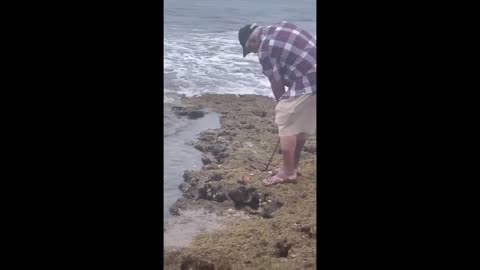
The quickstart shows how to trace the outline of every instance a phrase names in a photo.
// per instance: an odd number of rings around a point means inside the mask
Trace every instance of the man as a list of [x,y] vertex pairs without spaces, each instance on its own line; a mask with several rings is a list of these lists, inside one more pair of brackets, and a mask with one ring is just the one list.
[[[295,181],[299,170],[299,163],[301,152],[308,136],[316,133],[316,40],[310,34],[291,23],[283,22],[263,27],[254,24],[247,25],[240,29],[238,36],[243,49],[243,57],[252,52],[257,53],[263,70],[263,74],[267,76],[277,103],[275,110],[275,122],[278,127],[283,158],[282,164],[277,173],[262,182],[268,186],[276,184]],[[285,92],[285,87],[289,88]]]

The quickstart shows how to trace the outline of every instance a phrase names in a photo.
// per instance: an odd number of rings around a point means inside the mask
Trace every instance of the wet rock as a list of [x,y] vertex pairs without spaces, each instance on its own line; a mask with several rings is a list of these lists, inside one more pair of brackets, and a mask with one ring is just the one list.
[[188,192],[188,191],[191,187],[191,185],[189,183],[185,182],[183,184],[182,182],[179,186],[179,189],[184,193]]
[[258,209],[259,203],[259,197],[258,193],[254,187],[249,187],[241,186],[236,189],[229,192],[228,193],[229,198],[234,202],[236,207],[249,206],[254,209]]
[[209,184],[205,184],[204,187],[206,191],[206,199],[208,200],[212,200],[215,193],[215,189]]
[[217,144],[212,147],[211,151],[214,156],[216,156],[225,151],[226,149],[227,148],[223,145],[221,144]]
[[304,267],[306,268],[310,268],[314,266],[315,265],[314,262],[308,261],[304,263]]
[[314,154],[315,152],[316,154],[316,146],[312,145],[305,145],[303,151]]
[[202,132],[202,135],[212,135],[217,136],[218,131],[215,129],[209,129],[207,130]]
[[260,214],[260,211],[259,210],[255,210],[253,209],[249,206],[245,206],[245,211],[250,214],[256,215]]
[[190,108],[179,106],[174,106],[173,105],[172,110],[177,116],[187,116],[187,118],[192,119],[197,119],[203,117],[205,114],[206,113],[202,111],[197,108],[190,107]]
[[248,204],[251,208],[255,210],[259,209],[259,196],[257,192],[255,190],[253,193],[252,191],[252,196],[250,202]]
[[184,111],[185,109],[184,107],[178,106],[174,106],[171,108],[173,112],[177,112]]
[[262,213],[261,214],[262,217],[267,218],[273,218],[274,216],[274,212],[283,206],[283,203],[274,199],[272,200],[267,199],[267,203],[269,200],[270,202],[265,205]]
[[184,209],[188,202],[188,200],[184,198],[179,198],[169,209],[169,213],[174,216],[178,216],[180,215],[180,211]]
[[262,117],[262,118],[266,116],[267,114],[265,111],[261,110],[253,110],[252,113],[257,116]]
[[203,166],[203,169],[206,170],[213,170],[218,168],[218,164],[214,163],[213,163]]
[[246,187],[242,186],[234,190],[229,191],[228,193],[228,197],[233,201],[234,201],[235,205],[243,205],[245,200],[246,194],[245,196],[246,191]]
[[173,207],[173,206],[169,208],[169,213],[173,216],[180,216],[180,211],[179,213],[180,209],[177,207]]
[[196,142],[193,144],[194,148],[195,148],[200,151],[203,152],[205,152],[207,150],[207,146],[201,142]]
[[185,170],[183,176],[183,180],[188,183],[191,182],[195,182],[194,178],[195,179],[198,179],[200,177],[200,173],[195,171],[189,170]]
[[197,119],[202,117],[206,114],[202,111],[189,111],[187,115],[189,119]]
[[214,195],[214,200],[221,203],[221,202],[225,202],[223,201],[227,200],[227,196],[225,192],[219,192]]
[[210,158],[206,156],[202,156],[202,163],[205,165],[207,165],[213,162],[211,160]]
[[275,244],[275,254],[273,254],[277,257],[287,257],[290,249],[293,245],[285,240],[281,241],[280,241]]
[[222,129],[220,131],[219,129],[218,136],[225,136],[230,135],[230,132],[226,130]]
[[304,225],[300,227],[300,231],[303,233],[304,233],[310,238],[312,238],[314,234],[313,226],[308,225]]
[[201,136],[200,135],[199,140],[206,142],[212,142],[216,140],[216,135],[210,134],[206,134]]
[[267,193],[259,193],[259,201],[262,202],[266,202],[268,197],[269,196],[271,196]]
[[183,270],[214,270],[214,264],[210,263],[206,261],[195,258],[189,257],[187,257],[182,260],[182,261],[180,269]]
[[209,179],[212,181],[219,181],[223,179],[223,176],[221,172],[215,171],[214,173],[213,171],[210,175]]
[[216,157],[218,162],[221,163],[228,157],[229,157],[229,153],[225,152],[223,152],[219,153]]
[[198,188],[195,195],[194,200],[205,199],[207,198],[207,191],[205,187],[202,187]]

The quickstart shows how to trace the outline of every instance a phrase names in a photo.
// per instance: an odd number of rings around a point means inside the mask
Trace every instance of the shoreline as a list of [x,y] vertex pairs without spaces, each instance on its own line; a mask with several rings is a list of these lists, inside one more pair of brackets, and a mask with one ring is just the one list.
[[[164,250],[164,269],[181,269],[190,267],[208,269],[307,269],[316,267],[316,136],[310,137],[303,151],[300,164],[302,175],[295,184],[282,184],[266,188],[260,181],[270,174],[263,171],[275,147],[278,137],[273,115],[275,103],[270,97],[252,95],[230,95],[208,94],[202,96],[181,98],[182,105],[176,108],[176,112],[186,116],[193,111],[212,110],[220,115],[221,128],[202,132],[192,145],[202,152],[202,161],[204,165],[199,171],[185,171],[180,189],[184,196],[175,202],[169,211],[176,216],[192,210],[200,209],[220,217],[226,217],[223,226],[197,235],[186,248],[178,250]],[[276,152],[270,165],[269,171],[279,166],[282,157]]]
[[184,119],[178,118],[172,111],[164,112],[169,114],[168,123],[164,122],[166,131],[164,133],[164,173],[164,219],[170,219],[171,215],[168,210],[169,208],[182,194],[178,187],[182,182],[182,175],[185,170],[190,169],[199,170],[202,166],[202,153],[185,143],[196,139],[200,133],[209,129],[220,128],[220,115],[213,112],[206,112],[203,117],[196,119],[188,119],[188,116]]

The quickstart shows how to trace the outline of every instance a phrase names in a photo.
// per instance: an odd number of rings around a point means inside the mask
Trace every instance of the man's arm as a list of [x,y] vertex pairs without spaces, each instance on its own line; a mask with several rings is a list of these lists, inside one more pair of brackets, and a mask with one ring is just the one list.
[[285,93],[285,88],[284,81],[282,80],[277,80],[270,78],[269,78],[272,90],[274,95],[277,102],[279,101],[281,96]]
[[273,93],[277,102],[279,101],[281,96],[285,93],[285,85],[280,72],[280,65],[276,58],[268,56],[268,54],[262,54],[259,58],[261,64],[263,69],[262,73],[267,76],[270,82]]

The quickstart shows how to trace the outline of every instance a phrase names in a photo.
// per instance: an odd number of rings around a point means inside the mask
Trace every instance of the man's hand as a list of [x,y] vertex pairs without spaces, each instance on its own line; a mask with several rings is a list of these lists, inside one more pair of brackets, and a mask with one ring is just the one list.
[[279,101],[281,96],[285,93],[285,85],[283,81],[284,80],[276,81],[272,79],[269,79],[273,93],[277,102]]

